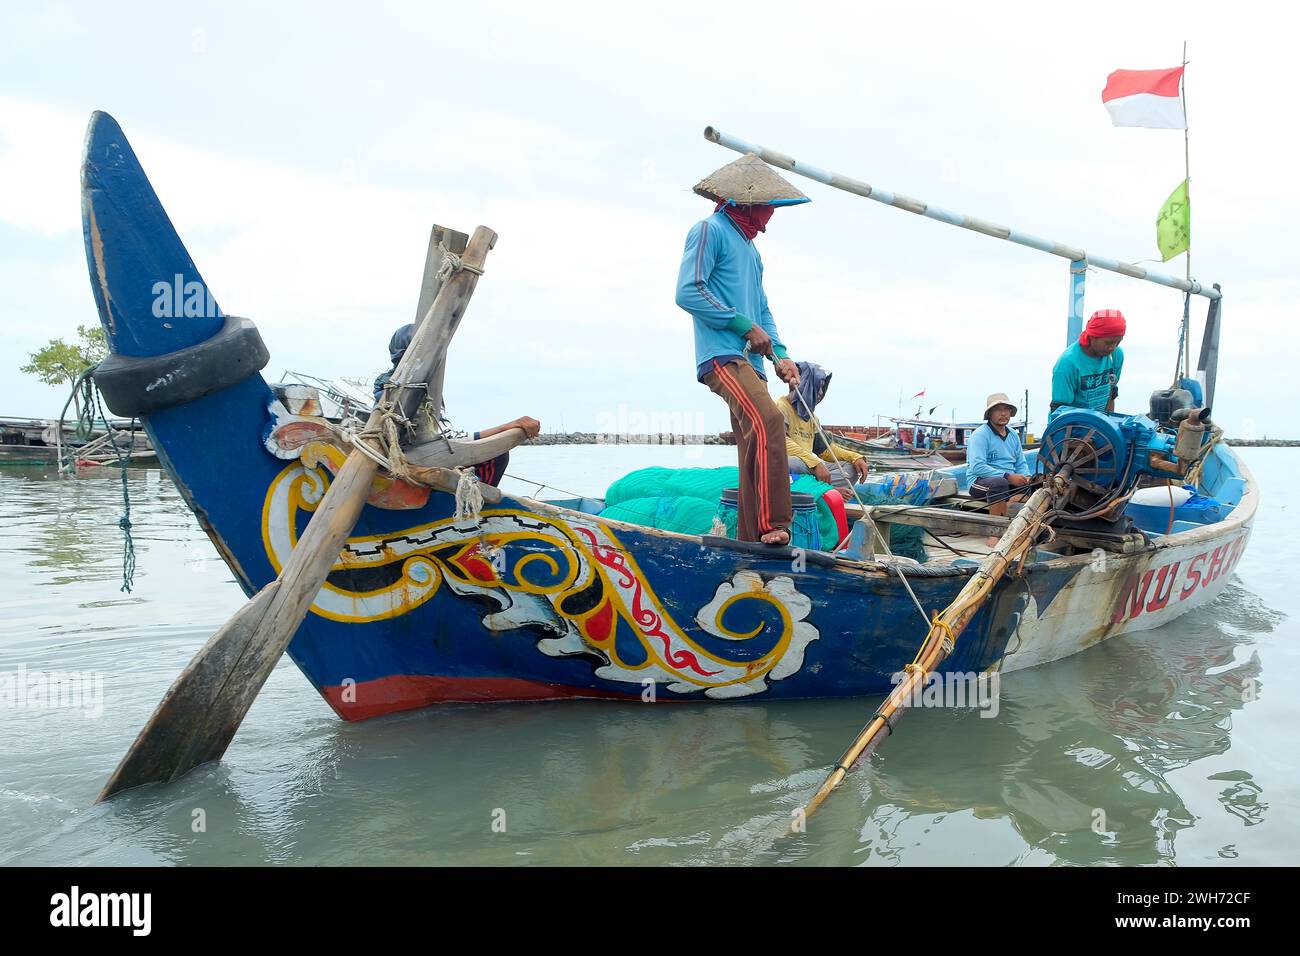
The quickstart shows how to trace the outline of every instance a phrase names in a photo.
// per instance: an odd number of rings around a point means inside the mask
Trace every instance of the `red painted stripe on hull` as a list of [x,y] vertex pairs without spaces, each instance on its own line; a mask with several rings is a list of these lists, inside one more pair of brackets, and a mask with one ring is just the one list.
[[435,703],[514,702],[586,698],[628,700],[639,700],[639,694],[622,694],[600,690],[576,688],[516,678],[443,677],[415,675],[396,675],[347,686],[333,686],[321,688],[323,695],[339,716],[346,720],[362,720],[390,713],[421,708]]

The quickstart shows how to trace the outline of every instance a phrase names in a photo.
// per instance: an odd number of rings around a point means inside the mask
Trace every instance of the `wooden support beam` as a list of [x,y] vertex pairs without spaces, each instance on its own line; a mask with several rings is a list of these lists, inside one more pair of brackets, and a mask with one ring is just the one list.
[[526,440],[525,432],[519,428],[512,428],[485,439],[471,440],[437,437],[402,449],[409,465],[424,467],[456,468],[476,465],[495,458]]
[[[417,328],[427,314],[441,287],[439,276],[443,258],[442,245],[455,255],[463,255],[469,239],[468,235],[434,223],[431,232],[415,319]],[[433,399],[435,416],[441,408],[446,363],[444,354],[436,365],[429,381],[428,395]],[[420,443],[436,436],[440,430],[437,422],[422,417],[417,420],[414,442]]]

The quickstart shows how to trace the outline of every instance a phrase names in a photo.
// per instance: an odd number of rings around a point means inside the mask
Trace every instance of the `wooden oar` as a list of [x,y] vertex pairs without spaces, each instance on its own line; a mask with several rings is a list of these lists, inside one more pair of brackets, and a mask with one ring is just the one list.
[[[208,641],[173,684],[97,799],[143,784],[173,780],[197,766],[222,756],[255,698],[308,611],[358,519],[379,466],[362,452],[353,451],[337,474],[276,581],[263,588]],[[442,358],[476,285],[477,275],[497,237],[491,229],[478,227],[467,247],[462,262],[469,268],[455,273],[443,285],[393,376],[397,382],[426,383]],[[392,403],[385,402],[371,415],[370,427],[378,426],[388,404],[409,418],[423,398],[423,389],[395,389]]]
[[993,587],[1015,560],[1033,545],[1044,516],[1067,483],[1063,477],[1055,476],[1031,496],[1011,523],[996,546],[982,562],[970,580],[950,605],[936,617],[914,661],[907,669],[907,675],[889,696],[852,744],[844,753],[819,790],[803,809],[802,820],[806,821],[860,760],[876,750],[885,737],[881,734],[887,729],[891,733],[904,708],[916,692],[951,653],[960,634],[990,594]]

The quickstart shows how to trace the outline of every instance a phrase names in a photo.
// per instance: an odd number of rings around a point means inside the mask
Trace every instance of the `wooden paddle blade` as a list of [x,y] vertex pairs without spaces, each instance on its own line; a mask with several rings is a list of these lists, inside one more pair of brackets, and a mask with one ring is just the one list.
[[249,659],[248,650],[280,586],[277,580],[261,590],[215,633],[174,682],[96,799],[98,803],[121,791],[150,783],[172,781],[200,764],[221,758],[247,709],[246,705],[224,731],[210,725],[214,715],[231,714],[218,705],[227,692],[231,677],[239,672],[239,661]]
[[172,781],[200,764],[220,758],[267,678],[300,625],[358,519],[378,465],[355,451],[334,479],[277,580],[257,593],[196,655],[171,688],[98,799],[102,800],[121,790],[147,783]]

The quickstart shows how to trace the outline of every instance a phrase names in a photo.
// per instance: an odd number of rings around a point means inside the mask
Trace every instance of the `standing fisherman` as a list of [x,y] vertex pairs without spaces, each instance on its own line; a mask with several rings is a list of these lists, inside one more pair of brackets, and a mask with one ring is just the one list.
[[1119,310],[1105,309],[1093,313],[1076,343],[1071,344],[1053,366],[1050,410],[1063,405],[1113,413],[1124,356],[1120,344],[1126,332],[1126,319]]
[[793,387],[799,384],[799,373],[780,339],[762,286],[763,266],[753,239],[764,230],[776,206],[809,202],[807,197],[763,163],[756,154],[748,154],[712,173],[693,188],[696,193],[717,204],[713,216],[694,225],[687,236],[675,301],[694,318],[697,378],[727,403],[737,441],[740,472],[737,538],[781,546],[789,543],[792,514],[784,420],[767,390],[762,356],[772,357],[778,378]]

